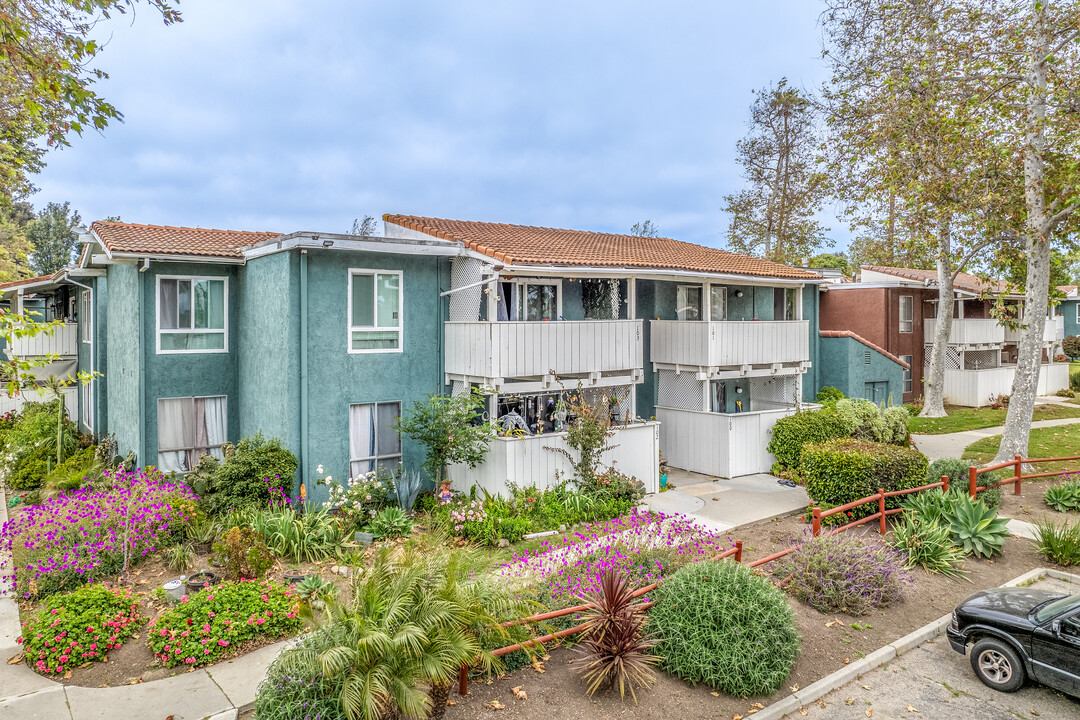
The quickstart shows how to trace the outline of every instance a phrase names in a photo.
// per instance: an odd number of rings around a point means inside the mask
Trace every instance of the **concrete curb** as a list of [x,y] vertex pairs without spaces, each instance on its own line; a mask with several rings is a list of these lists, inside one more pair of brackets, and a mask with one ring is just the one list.
[[[950,613],[887,645],[859,660],[846,665],[835,672],[796,692],[773,703],[753,715],[754,720],[778,720],[819,699],[838,688],[942,634],[952,620]],[[1015,587],[1030,584],[1044,577],[1048,577],[1071,583],[1080,583],[1080,576],[1048,568],[1037,568],[1006,583],[1000,587]]]

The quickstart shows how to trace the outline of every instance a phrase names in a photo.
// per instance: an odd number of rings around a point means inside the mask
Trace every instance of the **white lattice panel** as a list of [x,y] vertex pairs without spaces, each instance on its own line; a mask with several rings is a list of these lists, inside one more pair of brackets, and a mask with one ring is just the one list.
[[1000,359],[1000,351],[996,349],[988,350],[969,350],[964,353],[964,368],[968,370],[986,369],[998,367]]
[[[494,283],[488,286],[477,286],[450,294],[449,317],[451,322],[474,321],[479,319],[479,312],[484,291],[486,287],[494,288]],[[451,288],[459,288],[481,281],[483,277],[483,264],[479,259],[466,257],[455,257],[451,264]]]
[[763,378],[751,378],[749,390],[751,402],[760,401],[774,404],[795,405],[798,388],[796,376],[788,375],[775,377]]
[[[948,346],[946,354],[946,369],[956,370],[960,370],[960,355],[958,350],[952,346]],[[931,363],[933,345],[926,345],[924,348],[924,365],[928,367]]]
[[703,410],[703,381],[698,380],[693,372],[676,373],[672,370],[659,370],[657,374],[658,378],[658,397],[657,404],[661,406],[692,410]]

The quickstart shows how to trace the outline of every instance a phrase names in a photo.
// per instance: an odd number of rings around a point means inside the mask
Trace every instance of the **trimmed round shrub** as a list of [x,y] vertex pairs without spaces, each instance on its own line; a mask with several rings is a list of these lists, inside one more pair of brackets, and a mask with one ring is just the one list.
[[834,403],[845,398],[846,397],[842,391],[835,387],[831,386],[824,386],[817,392],[816,397],[817,402],[826,404],[830,403]]
[[901,406],[883,408],[870,401],[862,399],[846,399],[836,402],[836,412],[849,430],[846,434],[861,440],[899,444],[906,443],[909,437],[907,426],[908,414],[906,409]]
[[790,578],[786,587],[793,595],[821,612],[846,612],[852,615],[862,615],[875,608],[886,607],[903,599],[903,586],[913,580],[906,566],[906,556],[892,549],[884,540],[850,533],[809,538],[778,564],[774,572],[777,577]]
[[[872,495],[882,488],[888,491],[909,489],[925,484],[927,472],[927,458],[914,448],[842,438],[804,447],[801,459],[801,471],[806,481],[806,489],[811,499],[822,504],[841,505]],[[903,496],[887,499],[887,508],[899,507]],[[862,516],[876,512],[876,506],[868,505],[855,509],[863,511]]]
[[800,642],[793,611],[783,593],[768,580],[744,566],[724,561],[706,561],[685,566],[663,583],[652,596],[656,600],[649,617],[650,629],[664,640],[656,647],[663,669],[693,685],[701,683],[733,696],[769,695],[784,685],[799,653]]
[[808,443],[819,443],[830,439],[850,435],[850,429],[840,417],[834,407],[828,407],[818,410],[799,412],[787,417],[781,418],[774,424],[771,432],[772,436],[767,449],[782,466],[794,467],[798,465],[803,446]]

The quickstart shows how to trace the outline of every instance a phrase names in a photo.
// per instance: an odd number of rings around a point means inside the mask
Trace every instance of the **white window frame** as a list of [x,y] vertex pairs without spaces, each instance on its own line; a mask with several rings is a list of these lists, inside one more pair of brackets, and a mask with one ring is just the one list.
[[[397,418],[401,417],[403,403],[397,399],[385,401],[354,403],[349,404],[347,437],[349,441],[349,457],[347,477],[352,478],[352,463],[373,461],[377,470],[381,460],[397,459],[400,464],[403,452],[403,445],[399,434],[398,439],[399,448],[396,453],[380,455],[376,447],[376,455],[354,458],[351,454],[353,429],[351,423],[352,407],[357,406],[370,405],[374,406],[374,416],[377,422],[379,414],[379,406],[386,405],[397,405],[398,409]],[[378,438],[377,429],[374,437]]]
[[[914,308],[913,295],[900,295],[898,301],[898,331],[902,334],[909,334],[913,332],[914,318]],[[903,316],[903,310],[905,298],[908,305],[909,317],[905,320]]]
[[[677,286],[676,293],[676,317],[679,321],[688,322],[694,322],[703,320],[705,313],[705,304],[707,300],[711,303],[711,298],[706,299],[705,285],[682,284]],[[695,320],[683,319],[680,315],[681,312],[691,307],[685,299],[689,290],[697,290],[699,294],[698,316]],[[680,309],[680,294],[684,299],[684,306]]]
[[556,321],[563,317],[563,296],[561,279],[550,279],[522,278],[516,280],[515,290],[518,294],[518,320],[524,322],[544,322],[542,321],[527,321],[527,314],[526,303],[527,295],[527,286],[532,285],[541,285],[554,286],[556,289]]
[[[165,401],[207,399],[216,398],[220,398],[224,399],[225,419],[224,435],[228,439],[228,396],[224,394],[219,395],[199,396],[182,396],[158,398],[155,405],[157,414],[160,414],[160,402]],[[205,447],[199,446],[172,448],[157,448],[158,455],[165,452],[183,452],[197,450],[205,450],[204,454],[209,454],[209,450],[222,447],[221,445],[209,445]],[[155,417],[155,422],[157,421],[157,417]]]
[[94,432],[93,408],[94,404],[93,381],[80,384],[80,388],[82,411],[83,415],[82,420],[84,426],[92,433]]
[[[213,275],[158,275],[156,278],[154,310],[156,334],[156,354],[227,354],[229,350],[229,277]],[[197,329],[193,327],[189,328],[165,329],[161,328],[160,315],[160,287],[162,280],[189,281],[193,284],[200,281],[223,281],[223,329]],[[163,334],[196,334],[194,333],[213,334],[223,334],[223,349],[207,349],[163,350],[161,344],[161,338]],[[191,317],[194,325],[194,308],[192,308]]]
[[[404,296],[403,271],[399,270],[383,269],[349,268],[348,272],[346,322],[346,346],[348,354],[369,354],[402,353],[404,349]],[[396,275],[398,280],[398,323],[397,328],[373,326],[352,326],[352,294],[353,278],[359,275],[369,275],[373,277],[380,275]],[[372,331],[387,332],[396,330],[398,337],[397,348],[353,349],[353,331]],[[377,296],[373,305],[373,320],[377,322],[378,310]],[[378,283],[373,281],[374,293],[378,291]]]
[[93,338],[92,315],[92,295],[90,290],[83,290],[80,297],[79,314],[80,326],[80,339],[83,344],[91,344]]
[[908,364],[908,368],[903,371],[903,378],[902,393],[908,393],[913,391],[913,373],[912,369],[913,361],[913,355],[900,355],[899,358]]
[[[726,321],[728,316],[728,289],[726,285],[708,285],[708,317],[709,321]],[[723,299],[723,317],[719,318],[713,316],[713,293],[718,291]]]
[[1080,302],[1079,302],[1075,304],[1076,312],[1076,322],[1080,324]]

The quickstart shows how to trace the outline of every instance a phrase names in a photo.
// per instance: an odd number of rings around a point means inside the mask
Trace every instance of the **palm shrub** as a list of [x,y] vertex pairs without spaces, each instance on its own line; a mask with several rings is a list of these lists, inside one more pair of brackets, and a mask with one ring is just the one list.
[[471,548],[446,549],[440,538],[431,538],[401,547],[380,547],[363,573],[353,578],[349,603],[330,605],[326,625],[305,637],[297,647],[282,654],[271,666],[256,698],[255,713],[260,718],[294,718],[298,697],[308,704],[303,713],[315,717],[381,720],[402,716],[440,718],[444,712],[451,684],[461,666],[473,664],[488,672],[500,669],[502,663],[484,647],[499,647],[493,636],[509,639],[510,631],[500,625],[503,621],[528,615],[532,606],[501,585],[488,572],[490,559]]
[[1080,480],[1074,480],[1048,488],[1044,494],[1044,502],[1058,512],[1067,512],[1073,510],[1080,510]]
[[586,664],[577,668],[587,682],[589,694],[618,685],[621,698],[628,688],[636,705],[635,687],[646,689],[655,678],[652,668],[660,659],[649,652],[660,640],[646,631],[645,603],[633,597],[635,589],[630,584],[628,575],[623,569],[609,569],[600,577],[600,591],[579,596],[590,608],[583,613],[584,626],[581,643],[575,649],[585,657]]
[[1045,521],[1041,521],[1036,524],[1036,539],[1038,551],[1051,561],[1063,566],[1080,565],[1080,521],[1071,524],[1066,521],[1060,524]]
[[1008,519],[998,518],[996,511],[989,508],[980,500],[971,498],[967,495],[960,495],[958,500],[952,507],[945,510],[942,519],[943,524],[948,524],[954,543],[968,553],[987,558],[1000,555],[1006,539],[1009,534],[1007,529]]
[[906,558],[882,540],[858,535],[850,533],[814,537],[801,544],[776,567],[775,574],[787,581],[786,587],[796,597],[822,612],[842,611],[854,615],[862,615],[875,608],[886,607],[903,599],[903,586],[911,581],[910,573],[905,568]]
[[893,526],[893,548],[907,555],[907,563],[909,567],[919,566],[931,573],[941,574],[950,577],[964,577],[964,572],[959,566],[965,556],[964,550],[954,546],[952,536],[949,527],[923,517],[917,513],[905,512],[898,523]]
[[722,561],[705,561],[683,567],[664,582],[652,596],[656,603],[650,611],[649,625],[664,640],[655,647],[662,658],[660,668],[694,685],[703,683],[732,696],[767,695],[780,688],[791,671],[798,655],[800,642],[793,611],[782,592],[774,587],[769,580],[738,564]]

